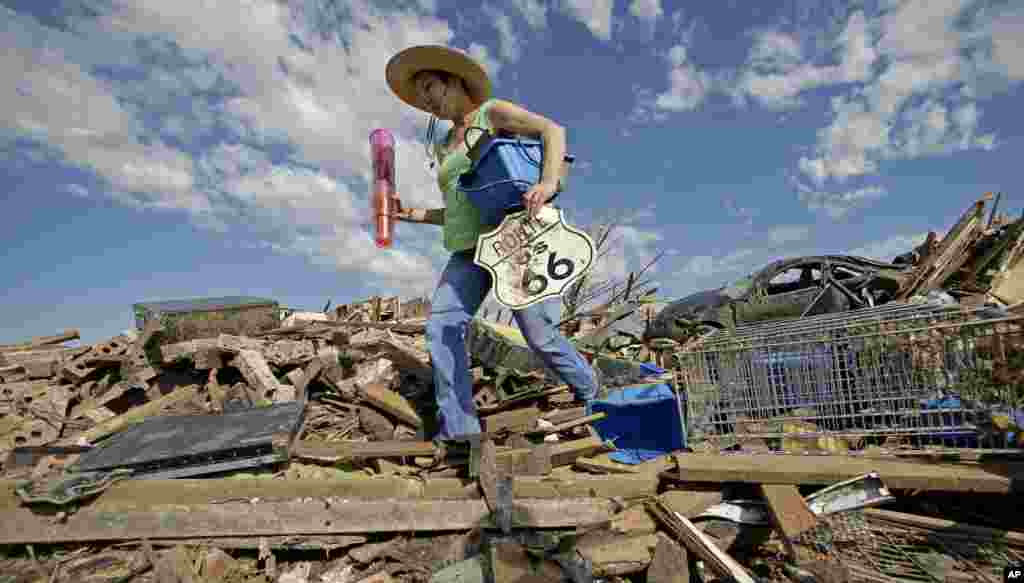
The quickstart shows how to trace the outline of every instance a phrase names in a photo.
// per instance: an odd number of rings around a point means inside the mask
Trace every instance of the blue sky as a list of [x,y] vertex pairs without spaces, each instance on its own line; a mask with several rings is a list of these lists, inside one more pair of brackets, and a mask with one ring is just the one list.
[[656,271],[662,297],[671,298],[729,281],[780,257],[825,252],[853,252],[886,259],[907,250],[930,229],[943,231],[974,198],[987,191],[1004,191],[1002,210],[1020,213],[1022,193],[1014,190],[1024,129],[1020,108],[1024,72],[1024,3],[969,0],[722,2],[687,3],[652,0],[510,0],[468,9],[448,0],[385,2],[313,0],[307,2],[167,0],[0,0],[0,72],[6,80],[0,118],[0,177],[7,188],[0,201],[4,301],[0,303],[0,343],[78,326],[89,343],[130,328],[132,302],[220,295],[270,296],[291,307],[319,310],[329,297],[337,304],[380,294],[416,295],[430,292],[445,258],[438,229],[400,224],[393,250],[376,250],[367,231],[368,133],[379,126],[396,132],[399,191],[406,206],[440,206],[440,195],[423,166],[426,116],[401,104],[386,88],[382,72],[389,56],[412,44],[448,44],[481,59],[495,80],[495,93],[566,125],[570,151],[580,159],[564,202],[571,220],[583,226],[606,215],[623,219],[621,252],[601,268],[612,275],[640,266],[659,249],[669,252]]

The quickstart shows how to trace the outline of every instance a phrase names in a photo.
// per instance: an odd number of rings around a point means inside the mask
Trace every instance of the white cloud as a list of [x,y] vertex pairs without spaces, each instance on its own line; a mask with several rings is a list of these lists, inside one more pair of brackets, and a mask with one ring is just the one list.
[[633,0],[629,7],[630,13],[637,18],[646,22],[654,23],[663,16],[664,12],[660,0]]
[[804,61],[803,53],[799,40],[791,35],[777,31],[767,30],[757,34],[748,59],[749,63],[756,68],[776,71],[791,71]]
[[[256,232],[261,247],[300,255],[341,270],[368,273],[375,284],[409,290],[431,284],[441,257],[436,230],[399,225],[398,243],[389,251],[376,250],[370,239],[365,181],[369,172],[368,133],[376,127],[391,128],[395,134],[399,194],[408,206],[438,206],[440,197],[433,179],[424,172],[425,153],[420,136],[426,119],[391,95],[383,79],[384,63],[397,51],[412,44],[446,44],[452,36],[447,23],[409,9],[388,13],[370,3],[356,2],[349,14],[333,21],[332,4],[310,2],[288,6],[268,0],[251,0],[244,19],[237,18],[237,7],[194,0],[175,2],[117,0],[93,20],[76,23],[82,34],[121,49],[91,54],[67,50],[78,41],[68,33],[41,27],[28,17],[2,8],[0,73],[17,83],[8,87],[0,124],[62,153],[67,163],[93,171],[106,188],[94,190],[133,208],[182,210],[198,225],[217,230]],[[161,141],[160,135],[198,148],[204,138],[223,135],[226,128],[229,141],[248,145],[213,145],[195,156]],[[89,73],[97,64],[136,69],[142,80]],[[267,145],[290,151],[290,159],[271,161]],[[143,68],[136,42],[147,47],[147,62]],[[486,49],[471,45],[470,50],[486,61]],[[225,86],[231,97],[205,94]]]
[[[939,0],[932,2],[903,2],[885,13],[866,29],[877,28],[878,40],[873,52],[887,61],[886,68],[863,87],[833,101],[833,121],[820,132],[814,153],[800,160],[800,169],[819,187],[831,180],[842,182],[850,178],[876,174],[881,160],[941,155],[969,149],[990,150],[997,145],[996,135],[982,132],[980,111],[975,101],[978,80],[976,69],[994,68],[1009,82],[1024,77],[1024,71],[1015,70],[1005,59],[1006,54],[1023,57],[1019,40],[1024,33],[1024,11],[1009,9],[991,14],[991,22],[964,29],[962,17],[970,3],[965,0]],[[863,65],[869,59],[859,50],[849,54],[850,68],[868,72]],[[992,47],[991,63],[983,63],[976,49],[987,41]],[[864,25],[852,21],[847,30],[865,30]]]
[[604,41],[610,41],[612,29],[612,16],[613,0],[560,0],[559,5],[564,13],[586,26],[594,36]]
[[790,243],[799,242],[807,240],[810,234],[810,228],[806,226],[794,225],[783,225],[772,228],[769,232],[768,237],[770,242],[776,245],[785,245]]
[[850,191],[842,192],[828,192],[814,190],[800,185],[799,199],[811,210],[822,210],[833,219],[839,219],[845,217],[850,211],[866,206],[872,201],[885,196],[887,192],[884,188],[875,186],[865,187]]
[[695,256],[689,259],[678,273],[678,277],[692,277],[700,279],[731,274],[750,269],[752,264],[750,260],[758,252],[754,249],[739,248],[723,256],[717,257],[711,255]]
[[1024,43],[1021,39],[1024,32],[1024,9],[1020,9],[1019,4],[1017,11],[996,15],[988,26],[992,47],[992,63],[1001,70],[1003,75],[1014,82],[1024,80]]
[[684,111],[696,109],[704,100],[711,87],[711,78],[688,60],[687,48],[682,45],[675,45],[669,50],[667,58],[671,65],[669,73],[669,90],[654,97],[654,104],[658,109],[673,111]]
[[885,261],[891,261],[894,257],[910,251],[924,242],[927,237],[927,233],[920,233],[912,235],[894,235],[885,239],[871,242],[849,251],[845,254],[865,257]]
[[68,184],[63,186],[63,190],[74,196],[81,198],[88,198],[90,195],[89,191],[81,185],[77,184]]
[[486,46],[473,42],[470,46],[467,52],[471,57],[482,65],[492,79],[492,83],[499,75],[502,65],[498,60],[492,57],[489,50]]
[[[59,46],[31,47],[22,36],[5,31],[0,34],[0,44],[9,48],[0,55],[0,72],[5,78],[18,80],[6,93],[5,105],[0,110],[0,124],[62,151],[67,158],[107,178],[123,201],[136,205],[143,204],[160,208],[176,208],[203,212],[209,207],[192,193],[192,162],[187,156],[157,141],[146,144],[137,139],[143,128],[118,102],[107,84],[91,76],[78,65]],[[143,201],[131,193],[147,192]]]
[[492,21],[493,25],[498,32],[499,46],[499,52],[503,60],[510,62],[515,62],[520,58],[522,50],[521,42],[518,35],[513,26],[511,18],[505,13],[489,4],[484,4],[483,11]]
[[511,0],[510,4],[516,8],[522,15],[530,27],[535,30],[540,30],[546,28],[547,24],[547,16],[548,8],[542,0]]
[[837,65],[815,64],[812,58],[805,55],[799,38],[777,30],[767,30],[757,33],[746,64],[729,91],[740,103],[747,98],[754,99],[770,109],[789,109],[801,104],[799,96],[803,93],[816,88],[837,84],[863,82],[870,78],[872,66],[878,56],[871,43],[870,32],[866,18],[862,12],[858,11],[851,14],[843,30],[832,45],[833,52],[839,53]]
[[809,177],[820,187],[827,179],[834,178],[841,180],[874,172],[877,168],[877,157],[888,145],[893,124],[870,110],[862,101],[836,97],[832,105],[835,116],[832,124],[818,131],[817,158],[800,157],[799,167],[804,174]]

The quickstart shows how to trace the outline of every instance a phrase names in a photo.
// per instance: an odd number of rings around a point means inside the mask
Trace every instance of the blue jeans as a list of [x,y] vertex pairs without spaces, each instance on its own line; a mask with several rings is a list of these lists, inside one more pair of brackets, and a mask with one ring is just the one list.
[[[452,254],[432,298],[431,313],[426,326],[426,340],[432,363],[440,430],[437,438],[450,439],[482,432],[473,399],[469,357],[467,353],[466,340],[470,322],[493,285],[487,270],[473,263],[473,251],[465,251]],[[514,317],[530,348],[537,352],[546,366],[571,388],[577,400],[588,401],[596,396],[597,384],[593,370],[575,348],[556,328],[560,297],[555,297],[514,312]]]

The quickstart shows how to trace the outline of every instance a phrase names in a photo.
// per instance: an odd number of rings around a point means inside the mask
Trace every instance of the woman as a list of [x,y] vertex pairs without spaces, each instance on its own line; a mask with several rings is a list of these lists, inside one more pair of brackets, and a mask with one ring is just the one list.
[[[472,381],[466,343],[469,324],[493,284],[487,271],[472,261],[478,236],[493,225],[482,225],[478,210],[457,187],[459,176],[471,168],[466,141],[471,146],[483,133],[474,129],[467,134],[470,127],[496,132],[500,130],[542,139],[545,153],[540,181],[523,194],[523,204],[533,217],[551,199],[556,191],[566,148],[565,130],[554,122],[511,103],[490,97],[490,80],[482,67],[464,54],[441,46],[418,46],[403,50],[388,62],[385,78],[393,91],[403,102],[454,124],[445,141],[434,148],[434,156],[439,165],[438,184],[444,195],[444,209],[403,209],[397,212],[398,220],[442,225],[444,245],[451,254],[432,299],[431,313],[425,331],[433,368],[441,440],[457,440],[482,432],[472,396]],[[560,298],[554,297],[513,314],[530,348],[538,352],[545,364],[570,386],[577,401],[586,403],[596,396],[597,384],[592,368],[556,328]],[[431,118],[427,142],[431,145],[436,120]]]

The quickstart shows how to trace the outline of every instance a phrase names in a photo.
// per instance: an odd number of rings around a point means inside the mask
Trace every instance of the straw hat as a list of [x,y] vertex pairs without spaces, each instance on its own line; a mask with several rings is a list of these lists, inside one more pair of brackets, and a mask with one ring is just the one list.
[[464,81],[469,97],[477,104],[484,103],[491,95],[491,84],[487,74],[482,66],[463,53],[441,45],[422,45],[408,48],[398,53],[389,60],[386,69],[386,79],[393,92],[404,102],[419,109],[429,112],[420,98],[413,81],[414,74],[424,70],[440,70],[459,77]]

